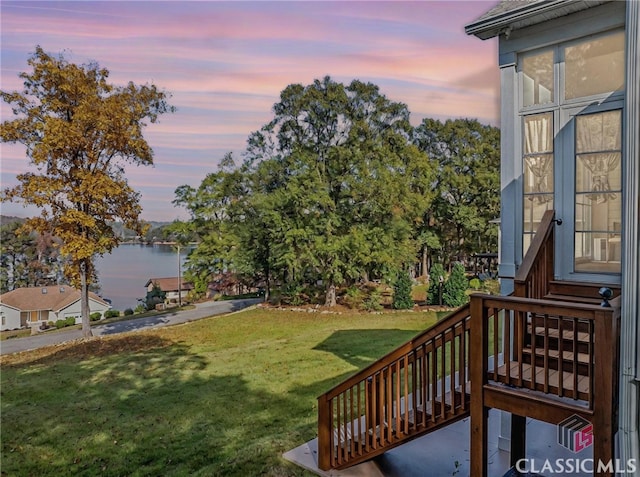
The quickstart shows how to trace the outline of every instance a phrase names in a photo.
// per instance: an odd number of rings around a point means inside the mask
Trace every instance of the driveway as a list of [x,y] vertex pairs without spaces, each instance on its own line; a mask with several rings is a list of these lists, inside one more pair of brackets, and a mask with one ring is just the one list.
[[[136,331],[189,322],[208,317],[237,311],[261,302],[263,299],[242,299],[238,300],[221,301],[200,303],[195,305],[195,309],[174,312],[161,315],[120,321],[103,325],[99,325],[92,327],[93,336],[102,336],[133,331]],[[0,343],[0,355],[8,354],[35,349],[81,338],[82,334],[81,330],[69,330],[71,331],[47,332],[28,337],[5,340]]]

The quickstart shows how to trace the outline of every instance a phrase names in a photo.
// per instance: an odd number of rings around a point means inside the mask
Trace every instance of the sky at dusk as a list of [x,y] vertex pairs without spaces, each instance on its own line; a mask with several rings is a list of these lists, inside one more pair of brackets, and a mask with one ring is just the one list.
[[[426,117],[441,119],[469,117],[497,126],[499,84],[496,43],[466,36],[463,28],[493,6],[496,1],[396,1],[292,2],[128,1],[16,2],[1,0],[1,68],[0,87],[4,92],[23,89],[18,74],[28,70],[27,60],[37,44],[50,54],[64,53],[66,59],[77,64],[95,61],[110,71],[110,81],[116,85],[152,83],[171,94],[170,102],[178,111],[161,116],[158,124],[149,125],[144,135],[154,151],[154,167],[127,167],[128,183],[141,193],[142,219],[164,221],[188,217],[185,211],[171,205],[176,187],[185,183],[197,187],[207,173],[215,171],[219,160],[230,150],[240,163],[248,135],[274,118],[272,109],[284,87],[295,82],[306,85],[327,75],[346,85],[354,79],[375,83],[388,99],[407,104],[414,126]],[[2,188],[16,184],[16,175],[30,170],[23,146],[0,144]],[[2,215],[36,216],[37,210],[10,203],[1,204]],[[1,113],[3,121],[13,118],[11,111],[3,102]]]

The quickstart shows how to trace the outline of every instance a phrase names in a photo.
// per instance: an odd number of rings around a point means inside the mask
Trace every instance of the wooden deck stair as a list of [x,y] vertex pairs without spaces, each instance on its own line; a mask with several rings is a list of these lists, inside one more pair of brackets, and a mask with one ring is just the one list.
[[592,423],[594,431],[593,456],[605,460],[613,457],[613,433],[616,414],[614,407],[617,379],[618,326],[620,311],[618,306],[620,290],[614,290],[616,298],[610,308],[601,307],[597,293],[599,285],[554,281],[553,276],[553,210],[546,213],[516,278],[514,296],[472,295],[471,301],[411,340],[318,397],[318,467],[323,470],[345,468],[370,459],[406,442],[471,416],[471,475],[481,477],[487,471],[487,417],[489,408],[501,409],[512,413],[512,465],[525,454],[526,417],[557,424],[576,413]]

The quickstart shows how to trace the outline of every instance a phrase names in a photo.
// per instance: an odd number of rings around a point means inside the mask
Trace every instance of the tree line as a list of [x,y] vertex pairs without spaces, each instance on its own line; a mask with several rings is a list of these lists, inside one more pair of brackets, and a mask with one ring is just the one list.
[[200,290],[218,273],[231,270],[246,281],[264,287],[268,296],[272,289],[312,284],[323,286],[326,306],[335,306],[337,290],[363,280],[392,280],[406,272],[426,276],[432,262],[448,267],[474,253],[497,250],[497,228],[489,222],[499,216],[499,129],[468,119],[446,120],[424,119],[418,127],[411,127],[407,105],[387,99],[376,85],[355,80],[346,86],[327,77],[306,86],[295,84],[285,87],[273,108],[274,118],[249,136],[241,162],[228,152],[215,172],[207,174],[198,187],[187,185],[176,188],[174,204],[189,211],[190,221],[173,223],[173,229],[184,239],[200,241],[187,260],[186,277]]

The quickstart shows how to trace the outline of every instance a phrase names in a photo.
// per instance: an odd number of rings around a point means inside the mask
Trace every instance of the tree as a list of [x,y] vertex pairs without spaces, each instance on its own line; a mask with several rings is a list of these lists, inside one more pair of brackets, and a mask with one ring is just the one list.
[[176,189],[173,204],[186,208],[191,216],[191,221],[187,223],[173,224],[168,227],[170,234],[178,226],[182,228],[182,234],[191,236],[189,240],[198,241],[198,245],[189,253],[185,266],[185,276],[192,282],[197,293],[205,293],[209,283],[215,275],[231,268],[236,268],[237,237],[233,221],[234,212],[244,187],[244,177],[241,171],[237,168],[232,154],[228,153],[224,156],[216,172],[207,174],[197,189],[188,185],[182,185]]
[[428,304],[433,305],[440,305],[442,304],[440,295],[444,284],[445,274],[444,268],[441,264],[437,263],[432,266],[429,275],[429,286],[427,294],[427,300]]
[[[488,222],[500,215],[500,145],[499,129],[471,119],[457,119],[444,122],[426,118],[414,131],[414,143],[427,154],[438,171],[435,183],[436,195],[431,209],[427,211],[423,222],[439,239],[439,243],[431,240],[431,248],[443,248],[445,263],[462,259],[476,252],[497,251],[497,228]],[[429,236],[423,235],[425,245],[429,243]]]
[[417,250],[413,229],[429,204],[424,192],[432,168],[427,159],[410,141],[411,129],[406,105],[388,100],[375,85],[354,80],[347,87],[326,77],[307,86],[293,84],[284,89],[274,107],[275,119],[249,137],[245,166],[251,176],[249,204],[261,222],[269,226],[269,244],[260,255],[262,266],[280,272],[282,281],[291,282],[321,279],[326,288],[325,305],[332,306],[336,304],[336,287],[360,278],[384,275],[413,263]]
[[465,270],[461,263],[456,263],[453,268],[452,272],[443,287],[443,301],[445,305],[452,307],[457,307],[463,305],[468,301],[468,297],[466,293],[468,286],[468,282],[465,276]]
[[16,221],[0,225],[0,294],[20,287],[39,286],[46,286],[56,284],[64,263],[63,259],[59,254],[59,240],[50,233],[44,233],[28,232],[23,229],[21,222]]
[[394,285],[393,308],[396,309],[413,309],[414,303],[411,292],[412,292],[412,280],[408,273],[404,272],[401,272],[396,280]]
[[166,298],[166,292],[162,291],[160,287],[157,283],[153,283],[151,291],[147,291],[143,304],[144,308],[148,311],[155,310],[156,305],[164,303]]
[[156,122],[159,115],[174,110],[167,102],[168,94],[151,85],[138,86],[130,82],[125,86],[115,86],[107,83],[109,72],[94,62],[83,65],[70,64],[62,55],[54,57],[38,46],[28,62],[33,72],[18,75],[24,80],[23,92],[1,92],[2,99],[11,106],[16,118],[0,124],[0,135],[3,142],[18,143],[26,145],[26,154],[38,172],[29,172],[18,175],[18,185],[4,190],[2,199],[35,205],[42,210],[42,216],[27,221],[29,227],[42,233],[50,231],[62,240],[61,253],[70,257],[65,273],[74,285],[80,287],[83,337],[90,336],[88,290],[95,276],[94,255],[108,253],[121,242],[107,222],[118,219],[127,227],[143,235],[140,213],[139,194],[129,186],[124,174],[125,164],[148,165],[153,164],[153,151],[143,136],[144,121]]

